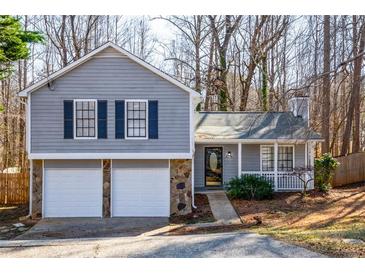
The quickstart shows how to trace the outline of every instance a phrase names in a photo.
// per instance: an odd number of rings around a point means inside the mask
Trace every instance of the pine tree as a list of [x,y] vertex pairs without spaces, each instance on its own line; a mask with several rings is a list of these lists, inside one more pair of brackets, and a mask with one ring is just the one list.
[[13,67],[13,62],[23,59],[26,59],[29,55],[28,44],[35,42],[42,42],[44,37],[37,32],[29,31],[24,31],[21,24],[18,19],[11,16],[5,15],[1,15],[0,18],[0,80],[4,79],[8,77],[12,71]]

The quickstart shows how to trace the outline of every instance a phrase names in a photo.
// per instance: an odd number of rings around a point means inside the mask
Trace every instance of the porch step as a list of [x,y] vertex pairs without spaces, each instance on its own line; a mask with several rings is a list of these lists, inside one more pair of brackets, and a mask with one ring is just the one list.
[[233,207],[231,203],[227,197],[225,192],[223,191],[219,191],[214,192],[206,192],[205,194],[207,195],[213,215],[217,222],[217,223],[225,225],[240,224],[241,224],[241,221]]
[[205,188],[196,188],[194,192],[197,194],[201,194],[216,193],[225,193],[225,191],[221,188],[211,188],[213,189]]

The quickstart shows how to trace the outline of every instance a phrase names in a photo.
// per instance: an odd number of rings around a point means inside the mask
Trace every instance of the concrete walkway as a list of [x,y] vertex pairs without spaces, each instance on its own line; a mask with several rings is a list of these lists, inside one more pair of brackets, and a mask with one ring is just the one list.
[[233,207],[231,203],[224,192],[222,191],[218,191],[220,192],[210,192],[212,193],[207,192],[206,194],[208,198],[213,215],[216,220],[216,223],[222,224],[224,225],[241,224],[241,221]]

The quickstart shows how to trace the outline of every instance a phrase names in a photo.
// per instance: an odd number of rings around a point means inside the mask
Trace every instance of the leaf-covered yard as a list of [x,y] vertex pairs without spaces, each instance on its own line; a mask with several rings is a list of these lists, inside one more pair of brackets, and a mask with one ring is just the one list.
[[[28,205],[15,205],[13,206],[0,206],[0,240],[5,240],[12,239],[18,236],[23,233],[35,224],[38,220],[32,220],[26,217],[29,212]],[[24,226],[18,227],[14,226],[14,224],[19,224],[20,223]]]
[[246,225],[252,224],[251,231],[272,236],[279,239],[300,245],[313,250],[330,256],[341,257],[365,257],[365,184],[360,184],[345,188],[332,189],[327,196],[317,192],[311,192],[308,196],[303,199],[299,193],[277,193],[273,200],[257,201],[232,200],[232,203]]

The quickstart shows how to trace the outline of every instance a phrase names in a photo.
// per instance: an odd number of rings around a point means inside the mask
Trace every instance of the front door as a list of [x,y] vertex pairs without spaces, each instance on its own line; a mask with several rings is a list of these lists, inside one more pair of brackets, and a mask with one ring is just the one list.
[[223,168],[222,151],[222,147],[206,147],[205,150],[205,186],[208,187],[218,187],[222,186],[223,180]]

